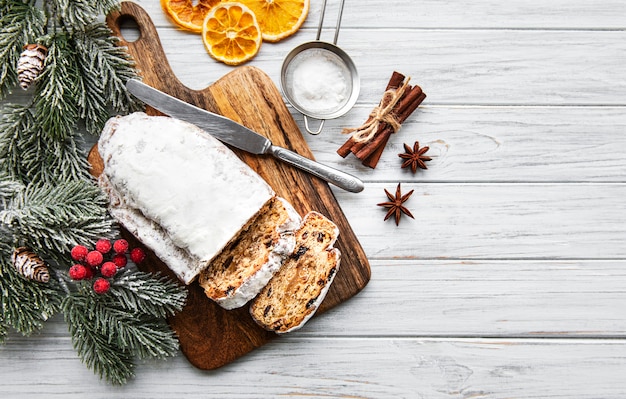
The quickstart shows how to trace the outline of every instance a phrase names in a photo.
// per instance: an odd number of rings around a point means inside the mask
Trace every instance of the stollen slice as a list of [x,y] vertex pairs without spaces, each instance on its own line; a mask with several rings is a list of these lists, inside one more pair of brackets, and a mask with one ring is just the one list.
[[259,293],[262,288],[266,285],[285,260],[294,250],[296,242],[294,233],[299,227],[301,223],[301,217],[288,201],[276,196],[263,207],[259,213],[235,238],[199,275],[199,283],[204,289],[207,296],[224,308],[229,310],[243,306]]
[[309,212],[303,219],[302,225],[296,233],[296,245],[293,254],[288,258],[280,269],[252,302],[250,306],[250,313],[255,321],[265,329],[281,334],[295,330],[303,326],[314,314],[325,297],[338,270],[341,256],[340,251],[333,246],[339,234],[337,226],[330,220],[318,212]]

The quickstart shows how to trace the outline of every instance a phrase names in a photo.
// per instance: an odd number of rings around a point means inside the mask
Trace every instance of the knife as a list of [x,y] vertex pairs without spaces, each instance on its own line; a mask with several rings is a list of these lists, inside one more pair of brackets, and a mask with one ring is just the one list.
[[127,80],[126,86],[130,93],[147,104],[169,116],[191,123],[203,129],[219,140],[234,147],[255,154],[268,154],[289,164],[305,171],[350,192],[361,192],[365,187],[361,180],[349,174],[319,163],[282,147],[274,146],[269,139],[225,117],[205,110],[162,92],[136,79]]

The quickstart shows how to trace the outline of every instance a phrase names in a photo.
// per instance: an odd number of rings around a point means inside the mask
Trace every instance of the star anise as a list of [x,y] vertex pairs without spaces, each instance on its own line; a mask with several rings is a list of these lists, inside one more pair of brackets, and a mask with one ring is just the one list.
[[425,146],[419,149],[419,142],[416,140],[412,149],[405,142],[404,146],[405,152],[397,155],[401,158],[405,160],[404,161],[401,166],[402,169],[410,165],[413,173],[416,173],[418,167],[422,169],[427,169],[427,164],[426,166],[425,161],[430,161],[431,157],[423,155],[425,153],[429,150],[429,146]]
[[384,219],[385,221],[393,215],[395,216],[395,221],[396,225],[399,225],[400,219],[403,213],[412,218],[415,218],[411,213],[403,204],[412,194],[415,190],[412,190],[406,194],[402,195],[401,192],[401,186],[399,182],[396,191],[395,197],[385,189],[384,190],[390,202],[383,202],[376,205],[388,208],[387,214]]

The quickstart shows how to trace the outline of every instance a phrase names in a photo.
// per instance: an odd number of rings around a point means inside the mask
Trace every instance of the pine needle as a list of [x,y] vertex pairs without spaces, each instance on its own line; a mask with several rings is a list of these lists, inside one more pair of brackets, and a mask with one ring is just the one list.
[[122,309],[130,312],[143,314],[157,318],[164,318],[172,315],[180,311],[185,304],[187,294],[186,290],[182,289],[178,283],[172,281],[166,277],[161,277],[157,275],[135,271],[136,272],[126,272],[117,277],[113,283],[111,288],[110,297],[116,301]]
[[98,1],[72,0],[54,0],[58,16],[66,25],[73,26],[90,24],[98,13],[97,6]]
[[0,169],[12,176],[17,177],[27,174],[23,169],[21,160],[23,147],[22,142],[35,132],[35,122],[34,117],[30,111],[28,106],[13,104],[6,104],[0,112]]
[[75,294],[67,296],[63,301],[62,306],[63,313],[71,335],[73,345],[83,363],[95,373],[110,382],[117,385],[125,384],[129,378],[134,377],[134,366],[131,353],[109,343],[108,338],[99,327],[99,323],[92,318],[93,309],[91,297],[85,289],[82,294]]
[[48,52],[43,73],[39,76],[34,105],[36,109],[35,116],[37,123],[52,141],[65,141],[76,128],[79,117],[77,105],[75,99],[78,95],[80,72],[75,61],[75,50],[70,44],[67,34],[54,34],[47,45]]
[[[176,355],[178,350],[178,340],[167,324],[165,316],[181,310],[187,296],[184,288],[166,278],[156,278],[151,274],[128,270],[114,278],[109,292],[100,295],[95,293],[87,283],[66,298],[63,302],[62,306],[72,337],[73,344],[82,360],[99,375],[116,384],[124,383],[132,374],[132,357],[143,359],[149,358],[162,359]],[[111,348],[116,348],[116,357],[110,353]]]
[[[11,176],[4,171],[0,169],[0,207],[4,209],[4,204],[18,192],[23,186],[20,182],[12,179]],[[2,227],[0,224],[0,233]]]
[[103,237],[110,237],[112,230],[112,221],[106,213],[106,201],[104,195],[97,186],[92,183],[81,181],[69,181],[56,184],[32,184],[25,187],[13,196],[8,202],[5,209],[0,210],[0,222],[10,227],[16,237],[21,241],[28,242],[32,249],[41,254],[48,254],[53,257],[54,253],[67,254],[71,247],[79,243],[94,242]]
[[80,30],[75,30],[71,41],[76,50],[76,60],[82,79],[79,83],[81,89],[77,98],[79,112],[79,116],[85,119],[88,132],[96,134],[100,132],[109,115],[108,105],[117,112],[128,112],[137,106],[125,88],[125,83],[128,79],[136,77],[136,73],[133,67],[133,63],[124,49],[116,44],[117,40],[106,26],[100,23],[93,23]]
[[7,104],[0,110],[0,168],[11,176],[27,183],[34,182],[52,182],[72,180],[91,180],[88,169],[87,155],[84,150],[84,140],[72,131],[66,140],[50,141],[46,133],[38,127],[31,108],[27,105]]

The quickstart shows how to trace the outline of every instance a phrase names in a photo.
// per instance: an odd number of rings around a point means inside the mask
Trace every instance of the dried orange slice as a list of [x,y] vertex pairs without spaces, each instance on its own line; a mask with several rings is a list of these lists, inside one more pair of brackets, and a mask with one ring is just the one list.
[[276,42],[293,34],[298,30],[305,20],[308,14],[310,0],[237,0],[249,8],[255,13],[261,28],[263,41]]
[[202,28],[205,17],[213,7],[221,2],[221,0],[161,0],[161,5],[166,14],[177,24],[181,27],[196,32],[202,32]]
[[203,24],[202,39],[209,54],[216,59],[230,65],[237,65],[249,60],[257,54],[262,42],[261,30],[254,13],[246,6],[237,2],[227,2],[219,4],[211,9],[205,19]]

